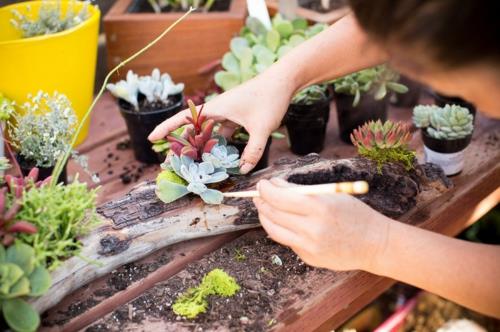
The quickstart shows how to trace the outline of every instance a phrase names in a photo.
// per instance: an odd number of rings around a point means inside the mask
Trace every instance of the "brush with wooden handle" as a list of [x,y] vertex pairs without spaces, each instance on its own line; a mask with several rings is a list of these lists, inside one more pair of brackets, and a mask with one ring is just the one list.
[[[344,193],[356,195],[362,194],[366,194],[369,189],[369,184],[365,181],[357,181],[353,182],[347,182],[333,183],[314,185],[302,185],[287,187],[284,189],[297,193],[307,195],[321,195],[337,193]],[[247,198],[259,197],[259,191],[255,190],[251,191],[229,192],[223,193],[224,197],[241,198]]]

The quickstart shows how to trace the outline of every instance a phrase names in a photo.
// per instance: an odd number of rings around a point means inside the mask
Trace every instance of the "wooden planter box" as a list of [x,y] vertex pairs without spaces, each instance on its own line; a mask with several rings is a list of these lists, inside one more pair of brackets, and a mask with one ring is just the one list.
[[[193,13],[155,46],[120,71],[120,77],[124,77],[129,68],[140,74],[150,74],[153,68],[157,67],[163,72],[168,72],[176,82],[182,82],[186,84],[186,93],[190,94],[197,90],[203,90],[207,88],[212,77],[203,73],[201,69],[208,64],[220,59],[229,48],[230,39],[237,34],[245,22],[246,12],[246,5],[245,0],[232,0],[229,11],[225,12]],[[129,13],[128,10],[133,0],[117,0],[104,19],[104,27],[106,36],[108,65],[110,69],[126,58],[146,45],[156,37],[167,27],[182,15],[182,13]]]
[[[298,6],[295,10],[295,14],[299,17],[304,18],[311,22],[316,23],[322,23],[331,24],[335,22],[344,16],[350,11],[348,6],[331,11],[327,13],[321,13],[308,9]],[[273,15],[279,11],[279,0],[266,0],[266,4],[271,15]]]

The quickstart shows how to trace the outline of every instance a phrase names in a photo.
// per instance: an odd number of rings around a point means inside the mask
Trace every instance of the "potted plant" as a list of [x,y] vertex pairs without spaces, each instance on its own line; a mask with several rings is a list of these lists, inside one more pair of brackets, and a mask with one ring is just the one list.
[[332,24],[344,16],[349,12],[348,1],[344,0],[297,0],[293,1],[289,0],[266,0],[267,7],[271,13],[275,13],[279,12],[283,14],[288,14],[293,17],[295,16],[306,19],[311,22]]
[[139,76],[130,70],[127,74],[126,80],[122,80],[114,84],[108,84],[107,89],[117,98],[120,111],[125,120],[128,130],[136,159],[145,163],[160,163],[161,161],[157,153],[152,150],[152,145],[147,138],[150,132],[163,121],[179,112],[183,106],[183,95],[184,83],[175,84],[167,73],[162,74],[156,67],[149,76]]
[[399,74],[384,65],[374,67],[362,70],[337,79],[333,81],[334,91],[334,98],[337,109],[338,122],[340,138],[346,143],[350,143],[350,135],[354,129],[366,122],[379,119],[385,121],[387,117],[388,98],[389,92],[404,93],[408,90],[406,86],[398,83]]
[[[30,96],[28,101],[24,103],[21,107],[22,112],[13,115],[14,121],[9,123],[9,135],[12,140],[12,144],[17,153],[16,157],[19,164],[24,175],[28,175],[31,170],[35,167],[39,168],[39,178],[43,180],[51,175],[57,161],[71,145],[70,143],[75,130],[75,126],[77,119],[73,109],[69,100],[65,95],[55,92],[51,95],[40,90],[36,95]],[[65,167],[57,182],[67,182],[66,168]]]
[[440,165],[443,169],[446,175],[456,175],[462,171],[464,164],[464,151],[471,141],[473,130],[473,117],[468,109],[457,105],[446,105],[442,107],[431,105],[419,105],[414,108],[413,115],[413,120],[416,126],[421,129],[426,161]]
[[227,49],[227,45],[230,40],[241,28],[245,24],[246,10],[246,0],[201,0],[197,1],[161,0],[117,0],[104,19],[104,27],[106,39],[108,66],[113,67],[155,38],[169,25],[181,17],[190,5],[201,6],[198,10],[192,13],[180,27],[178,33],[172,34],[158,42],[156,46],[148,51],[148,56],[137,59],[133,62],[124,67],[140,74],[150,73],[151,68],[158,68],[163,72],[168,72],[174,80],[184,82],[188,88],[187,94],[191,94],[198,90],[203,91],[209,86],[211,76],[202,73],[203,67],[218,60]]
[[[92,102],[94,87],[95,69],[97,57],[98,34],[100,13],[97,6],[92,5],[87,1],[76,1],[47,0],[43,1],[26,1],[0,8],[0,71],[2,75],[0,82],[0,90],[19,105],[24,100],[27,94],[40,90],[52,92],[58,91],[67,96],[72,102],[78,121],[82,120],[83,115]],[[82,142],[87,134],[89,121],[86,121],[76,143]]]
[[304,89],[296,94],[293,98],[286,114],[284,121],[287,129],[289,141],[292,152],[299,155],[303,155],[314,152],[317,153],[323,151],[327,125],[329,119],[330,105],[330,95],[327,84],[323,85],[313,85]]
[[455,96],[450,96],[444,95],[430,89],[430,93],[433,98],[434,98],[435,102],[439,107],[443,107],[447,105],[447,104],[452,105],[457,105],[468,109],[473,116],[475,117],[476,113],[476,107],[471,103],[459,97]]

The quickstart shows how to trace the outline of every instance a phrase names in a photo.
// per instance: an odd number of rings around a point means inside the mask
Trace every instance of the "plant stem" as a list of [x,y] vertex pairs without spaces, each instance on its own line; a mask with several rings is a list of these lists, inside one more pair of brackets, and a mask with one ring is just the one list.
[[87,111],[82,118],[73,137],[70,145],[62,157],[58,159],[52,175],[51,186],[55,186],[57,184],[57,180],[63,169],[63,166],[67,161],[76,142],[78,136],[85,122],[90,115],[98,100],[102,95],[111,76],[121,68],[141,55],[159,41],[192,12],[197,8],[191,7],[187,12],[173,23],[151,42],[134,54],[120,63],[108,73],[98,93]]

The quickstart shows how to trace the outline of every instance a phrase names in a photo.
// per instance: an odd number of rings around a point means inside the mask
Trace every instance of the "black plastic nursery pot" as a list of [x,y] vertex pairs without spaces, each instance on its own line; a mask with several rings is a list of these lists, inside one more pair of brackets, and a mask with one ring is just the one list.
[[387,119],[388,97],[381,100],[375,100],[371,94],[362,94],[358,105],[354,106],[352,105],[354,96],[340,93],[334,93],[334,99],[336,104],[337,110],[339,133],[341,140],[347,143],[351,144],[350,136],[353,130],[364,124],[366,121],[377,120],[385,121]]
[[325,141],[327,124],[329,119],[330,105],[330,97],[310,105],[294,104],[290,104],[284,120],[287,129],[290,146],[292,152],[299,155],[305,155],[311,153],[318,153],[323,150]]
[[[23,176],[27,176],[31,170],[35,167],[39,168],[39,173],[37,181],[42,181],[51,176],[55,167],[37,167],[35,162],[32,162],[27,160],[18,154],[16,157],[22,172]],[[61,183],[68,184],[67,175],[67,163],[63,169],[58,179],[57,183]]]
[[453,96],[448,96],[440,94],[434,91],[431,91],[431,94],[435,101],[436,105],[440,106],[438,107],[443,107],[447,104],[454,105],[458,105],[462,107],[467,108],[474,117],[475,119],[476,111],[476,107],[471,103],[470,103],[459,97]]
[[128,103],[122,100],[118,101],[120,111],[125,120],[130,138],[135,157],[139,161],[148,164],[161,163],[163,161],[160,155],[152,150],[152,144],[147,138],[157,125],[179,112],[183,106],[183,94],[177,94],[179,95],[172,96],[173,102],[170,106],[162,109],[152,110],[141,110],[137,111]]
[[[252,171],[255,172],[268,167],[269,157],[270,148],[272,141],[272,137],[269,137],[264,150],[262,157]],[[229,141],[228,144],[233,146],[237,148],[239,152],[240,156],[242,155],[247,143],[246,141],[236,140],[234,141]]]
[[452,140],[441,140],[429,136],[425,130],[421,130],[422,138],[424,145],[424,149],[426,162],[437,164],[442,167],[447,176],[451,176],[459,174],[462,170],[464,165],[464,151],[471,142],[472,134],[471,134],[464,138]]

